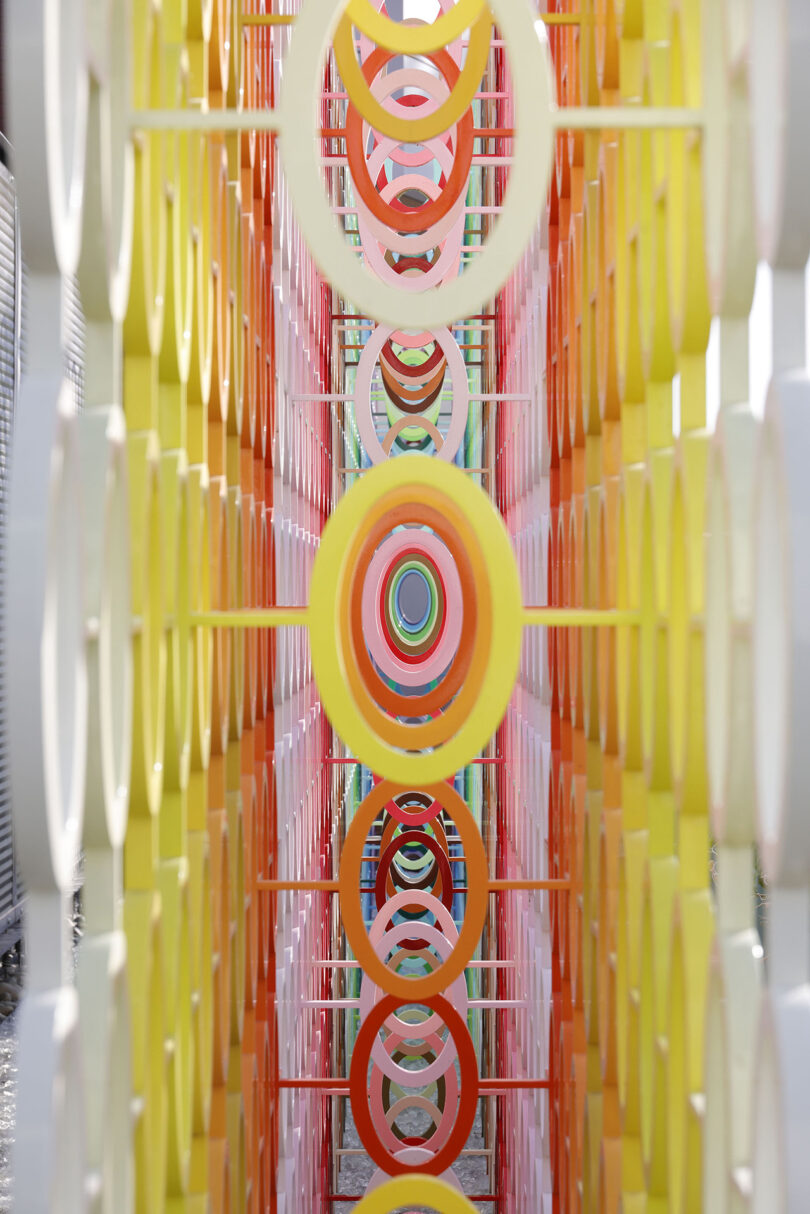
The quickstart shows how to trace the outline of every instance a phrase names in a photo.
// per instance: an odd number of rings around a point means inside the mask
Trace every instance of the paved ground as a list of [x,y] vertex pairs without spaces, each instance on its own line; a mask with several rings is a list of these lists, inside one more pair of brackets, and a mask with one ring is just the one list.
[[[366,1155],[341,1157],[340,1175],[337,1193],[356,1194],[364,1192],[374,1170]],[[486,1167],[486,1157],[479,1155],[461,1156],[454,1166],[454,1171],[466,1193],[487,1193],[490,1189]],[[347,1100],[347,1117],[344,1148],[360,1148],[360,1142],[352,1120]],[[474,1129],[467,1143],[468,1149],[481,1149],[484,1145],[481,1129],[480,1102]],[[408,1112],[399,1121],[401,1129],[418,1134],[421,1127],[408,1124]],[[491,1213],[494,1206],[490,1203],[475,1203],[475,1209]],[[352,1206],[336,1204],[336,1211],[349,1213]],[[430,1210],[430,1207],[408,1207],[415,1210]]]

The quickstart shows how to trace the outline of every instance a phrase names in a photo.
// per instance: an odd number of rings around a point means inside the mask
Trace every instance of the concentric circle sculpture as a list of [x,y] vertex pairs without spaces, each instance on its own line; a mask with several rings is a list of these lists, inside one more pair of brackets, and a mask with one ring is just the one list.
[[[29,1214],[319,1214],[343,1202],[362,1214],[490,1208],[522,1214],[657,1210],[804,1214],[810,1207],[810,839],[807,804],[810,420],[805,275],[810,249],[810,24],[806,0],[584,0],[539,8],[525,0],[92,0],[28,0],[4,11],[0,280],[25,279],[25,302],[0,288],[0,396],[14,422],[10,456],[0,442],[0,771],[0,819],[11,798],[17,867],[26,892],[24,993],[13,1023],[19,1077],[13,1135],[14,1208]],[[0,846],[0,930],[14,867]],[[766,350],[768,394],[748,382]],[[772,324],[759,319],[769,274]]]

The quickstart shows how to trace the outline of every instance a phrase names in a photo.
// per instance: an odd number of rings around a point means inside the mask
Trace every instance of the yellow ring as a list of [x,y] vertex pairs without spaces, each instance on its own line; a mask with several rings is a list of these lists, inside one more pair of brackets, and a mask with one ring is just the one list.
[[339,22],[333,41],[336,62],[351,102],[364,119],[378,132],[405,143],[420,143],[441,134],[458,122],[471,103],[482,78],[489,57],[492,21],[490,12],[484,7],[479,18],[472,27],[466,61],[455,86],[448,98],[430,115],[418,119],[398,117],[387,110],[373,96],[355,54],[351,20],[345,15]]
[[390,1214],[401,1206],[416,1203],[423,1205],[427,1202],[440,1214],[471,1214],[475,1208],[464,1195],[439,1178],[421,1173],[413,1173],[394,1178],[365,1196],[355,1208],[355,1214]]
[[449,12],[439,16],[433,23],[417,26],[407,26],[391,20],[373,7],[368,0],[349,0],[346,10],[346,16],[355,26],[381,47],[400,54],[416,55],[428,53],[444,47],[459,37],[465,29],[472,28],[484,9],[484,0],[459,0]]
[[[334,611],[312,612],[309,618],[312,661],[320,694],[330,720],[339,724],[339,733],[354,754],[378,774],[398,784],[409,786],[437,783],[466,765],[491,737],[503,717],[517,674],[521,642],[521,589],[516,563],[502,519],[483,491],[452,465],[440,464],[428,457],[415,456],[381,464],[366,473],[342,500],[326,525],[312,575],[310,602],[335,605]],[[369,513],[382,497],[406,486],[413,490],[416,500],[422,500],[425,490],[441,492],[466,514],[478,542],[491,595],[492,629],[490,649],[477,700],[455,736],[438,749],[424,754],[405,753],[382,741],[369,726],[349,688],[342,632],[340,603],[351,572],[347,567],[349,553]]]

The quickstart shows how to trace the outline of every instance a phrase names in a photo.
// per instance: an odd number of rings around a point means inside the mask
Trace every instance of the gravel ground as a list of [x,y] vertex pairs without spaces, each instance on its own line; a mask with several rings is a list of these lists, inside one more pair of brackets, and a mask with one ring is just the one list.
[[[363,1194],[375,1168],[365,1153],[361,1155],[345,1155],[341,1157],[337,1194]],[[487,1174],[486,1157],[479,1155],[462,1155],[452,1167],[466,1194],[489,1192],[491,1188]],[[346,1101],[346,1125],[344,1137],[344,1149],[355,1149],[361,1146],[352,1118],[348,1101]],[[481,1103],[479,1103],[475,1124],[467,1144],[468,1149],[483,1149],[484,1143],[481,1128]],[[414,1116],[414,1126],[408,1123],[409,1112],[398,1119],[400,1128],[415,1135],[420,1132],[416,1121],[418,1114]],[[492,1203],[473,1203],[476,1210],[491,1212],[493,1208]],[[350,1211],[352,1206],[336,1204],[336,1211]],[[409,1207],[409,1210],[431,1211],[432,1207]]]
[[15,1011],[21,995],[21,971],[19,954],[15,951],[0,958],[0,1214],[11,1214],[13,1207],[11,1161],[11,1152],[14,1136],[17,1081],[17,1057],[16,1016]]
[[11,1184],[11,1162],[10,1157],[15,1121],[16,1089],[17,1079],[15,1018],[13,1014],[0,1021],[0,1214],[11,1214],[13,1207]]
[[[16,955],[8,955],[0,960],[0,1214],[12,1214],[13,1208],[11,1165],[11,1153],[14,1135],[17,1079],[15,1008],[21,991],[20,968]],[[341,1156],[337,1194],[363,1194],[374,1170],[374,1166],[364,1153]],[[462,1155],[456,1162],[453,1169],[466,1194],[485,1193],[491,1190],[485,1155]],[[415,1136],[424,1131],[423,1116],[414,1110],[401,1115],[398,1123],[404,1132]],[[358,1150],[362,1147],[352,1119],[349,1102],[345,1101],[346,1116],[343,1149]],[[481,1124],[481,1101],[479,1103],[474,1127],[467,1144],[468,1150],[481,1150],[484,1146]],[[74,932],[77,940],[81,933],[81,913],[78,904],[74,909]],[[491,1214],[492,1203],[475,1203],[475,1209]],[[352,1205],[335,1204],[336,1214],[349,1213]],[[408,1207],[414,1210],[426,1211],[431,1207]]]
[[[0,1214],[12,1214],[13,1208],[11,1185],[11,1150],[14,1132],[17,1076],[15,1017],[13,1013],[0,1020]],[[345,1155],[341,1158],[338,1193],[353,1194],[363,1193],[375,1168],[364,1152],[362,1155]],[[467,1194],[487,1192],[490,1188],[484,1155],[461,1156],[456,1162],[453,1169]],[[347,1102],[344,1149],[358,1149],[361,1145],[351,1117],[351,1112]],[[480,1104],[475,1126],[467,1145],[468,1149],[482,1149],[484,1145],[481,1129]],[[407,1114],[400,1119],[402,1129],[418,1133],[418,1126],[408,1126]],[[475,1208],[483,1212],[492,1212],[492,1203],[475,1203]],[[335,1205],[336,1212],[350,1211],[351,1205]],[[415,1207],[416,1210],[427,1210],[429,1207]]]

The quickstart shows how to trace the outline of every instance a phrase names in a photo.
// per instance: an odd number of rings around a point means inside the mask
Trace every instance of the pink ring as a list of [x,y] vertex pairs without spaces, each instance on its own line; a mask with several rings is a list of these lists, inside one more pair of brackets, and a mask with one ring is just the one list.
[[[413,1088],[427,1085],[444,1076],[452,1066],[457,1056],[456,1045],[451,1035],[445,1042],[437,1035],[445,1026],[443,1021],[438,1017],[438,1026],[430,1033],[421,1025],[406,1025],[404,1031],[392,1031],[384,1042],[378,1035],[371,1050],[371,1060],[381,1072],[398,1085]],[[434,1060],[424,1070],[412,1071],[394,1062],[391,1056],[398,1046],[410,1040],[424,1041],[435,1040],[440,1048]],[[437,1016],[433,1012],[426,1026]]]
[[[440,1111],[434,1103],[419,1095],[403,1096],[385,1112],[382,1093],[383,1073],[378,1067],[372,1067],[369,1094],[372,1110],[379,1116],[378,1133],[380,1140],[392,1155],[404,1146],[391,1128],[399,1113],[408,1107],[426,1107],[426,1111],[434,1110],[437,1115],[434,1119],[435,1132],[423,1147],[435,1154],[447,1141],[456,1117],[459,1090],[458,1079],[454,1066],[450,1066],[444,1076],[446,1087],[445,1109]],[[431,1043],[444,1044],[436,1034],[430,1034]],[[421,1072],[413,1072],[415,1077]]]
[[[375,950],[382,961],[390,948],[418,930],[420,934],[439,954],[442,961],[446,961],[455,944],[454,940],[433,926],[414,921],[409,921],[388,929],[375,945]],[[422,1023],[413,1026],[393,1013],[385,1022],[386,1029],[398,1040],[416,1039],[441,1030],[445,1024],[435,1012]],[[372,1009],[385,993],[363,974],[360,997],[360,1021],[364,1021]],[[448,988],[445,995],[463,1018],[467,1014],[468,998],[465,977],[462,973]],[[372,1060],[381,1065],[379,1055],[384,1045],[379,1038],[372,1051]],[[415,891],[408,901],[411,905],[420,901],[415,895],[419,893],[425,896],[423,891]],[[388,911],[386,905],[381,913]],[[456,930],[455,939],[459,936]]]
[[[465,215],[465,198],[463,194],[444,217],[420,233],[400,233],[395,228],[383,223],[372,214],[358,194],[356,198],[358,217],[358,225],[364,249],[367,245],[363,230],[367,229],[376,242],[391,251],[407,255],[417,256],[452,238],[460,222],[462,226]],[[413,186],[435,200],[441,193],[441,188],[432,180],[412,172],[388,182],[379,193],[383,200],[390,203],[403,189]],[[380,150],[376,148],[369,159],[369,172],[373,174],[376,163],[381,166],[385,159]]]
[[[462,625],[462,595],[459,574],[451,555],[439,539],[430,531],[410,529],[390,535],[376,551],[363,581],[362,616],[364,632],[370,655],[383,673],[405,687],[419,687],[440,677],[446,669],[459,644]],[[392,654],[387,644],[378,606],[380,590],[388,570],[402,550],[412,545],[415,539],[438,569],[443,581],[445,596],[445,629],[438,646],[428,660],[417,665],[406,663]]]
[[[382,347],[393,331],[389,326],[378,325],[371,335],[360,356],[355,380],[355,397],[356,419],[361,442],[373,464],[381,463],[388,458],[377,436],[372,419],[370,394],[372,376]],[[469,410],[469,390],[466,364],[459,346],[447,328],[436,329],[433,336],[444,352],[451,375],[453,390],[453,400],[450,424],[444,439],[444,444],[436,458],[451,463],[464,440]]]
[[416,349],[425,348],[429,345],[435,345],[435,340],[432,334],[426,330],[416,334],[411,334],[405,333],[401,330],[391,333],[390,340],[394,345],[398,345],[408,349]]

